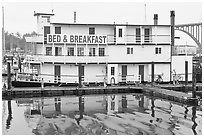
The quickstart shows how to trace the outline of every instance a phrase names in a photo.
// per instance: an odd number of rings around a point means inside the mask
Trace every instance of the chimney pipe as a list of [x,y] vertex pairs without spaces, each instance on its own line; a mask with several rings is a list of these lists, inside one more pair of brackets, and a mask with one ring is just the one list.
[[154,25],[158,25],[158,14],[154,14],[154,19],[153,17],[154,21]]
[[[174,44],[175,40],[174,42],[175,32],[174,28],[175,26],[175,11],[170,11],[170,17],[171,31],[171,63],[172,61],[173,50]],[[172,72],[170,72],[170,81],[172,81]],[[171,69],[172,71],[172,67],[171,65]]]
[[74,23],[76,23],[76,11],[74,11]]
[[174,44],[174,41],[175,33],[174,29],[175,25],[175,11],[170,11],[171,25],[171,44],[173,48]]
[[172,26],[176,25],[175,24],[175,11],[170,11],[171,23]]

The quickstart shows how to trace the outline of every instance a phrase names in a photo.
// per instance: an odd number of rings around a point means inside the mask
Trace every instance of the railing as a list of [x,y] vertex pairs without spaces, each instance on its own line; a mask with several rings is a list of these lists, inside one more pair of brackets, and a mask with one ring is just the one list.
[[45,82],[51,83],[49,82],[56,83],[60,82],[67,83],[74,83],[78,82],[78,75],[62,75],[58,76],[60,75],[45,74],[29,73],[18,73],[16,77],[16,80],[25,81],[31,81],[42,82],[42,80]]
[[137,82],[141,83],[141,75],[119,75],[119,82],[126,82],[124,83],[131,82]]
[[183,45],[179,45],[181,46],[174,46],[173,49],[173,55],[195,55],[197,53],[196,48],[195,46]]
[[[107,42],[108,40],[108,44],[111,43],[117,43],[115,44],[119,43],[132,44],[145,44],[152,43],[156,44],[160,43],[165,44],[169,44],[170,42],[170,35],[125,35],[125,37],[120,38],[116,37],[113,35],[108,35],[107,39],[108,38]],[[121,40],[122,39],[124,40]]]
[[68,55],[60,56],[55,56],[39,55],[33,55],[35,56],[30,57],[32,56],[26,57],[26,61],[31,62],[52,62],[69,63],[106,63],[108,61],[108,57],[106,56],[66,56]]

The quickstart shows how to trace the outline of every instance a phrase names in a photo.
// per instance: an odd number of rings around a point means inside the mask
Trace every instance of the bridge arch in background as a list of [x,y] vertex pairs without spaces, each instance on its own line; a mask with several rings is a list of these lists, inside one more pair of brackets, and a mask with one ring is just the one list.
[[201,52],[202,48],[202,23],[190,23],[192,24],[187,24],[175,25],[174,29],[177,30],[181,31],[185,33],[191,37],[195,42],[199,48]]

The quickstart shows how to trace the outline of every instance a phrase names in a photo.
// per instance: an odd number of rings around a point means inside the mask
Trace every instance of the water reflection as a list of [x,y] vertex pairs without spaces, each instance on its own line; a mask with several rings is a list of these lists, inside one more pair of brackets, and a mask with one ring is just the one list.
[[123,113],[126,112],[127,108],[127,102],[126,95],[122,95],[122,111]]
[[[6,128],[11,130],[17,126],[17,123],[11,121],[12,119],[12,112],[18,114],[20,110],[17,108],[24,107],[24,115],[27,125],[22,126],[27,126],[32,129],[32,133],[41,135],[54,134],[124,134],[187,134],[202,134],[199,126],[196,121],[200,121],[201,124],[202,115],[197,116],[196,113],[198,111],[196,107],[180,106],[176,104],[140,94],[122,94],[120,95],[110,95],[90,96],[68,97],[39,98],[27,99],[20,99],[16,101],[16,107],[12,110],[11,101],[8,101],[8,117],[5,123],[6,124]],[[192,109],[192,113],[189,115],[189,109]],[[14,125],[10,128],[10,124]]]
[[6,121],[6,129],[9,129],[11,124],[12,116],[12,112],[11,101],[9,99],[8,104],[8,117]]
[[56,114],[60,114],[61,112],[61,98],[54,98],[55,106],[55,108]]
[[75,119],[76,119],[78,125],[80,125],[80,120],[83,119],[84,107],[84,97],[80,96],[79,99],[79,115],[75,115]]
[[196,120],[195,122],[196,116],[196,107],[194,105],[192,108],[192,119],[191,119],[193,122],[192,130],[193,130],[194,135],[197,135],[197,133],[195,129],[196,129],[197,125]]

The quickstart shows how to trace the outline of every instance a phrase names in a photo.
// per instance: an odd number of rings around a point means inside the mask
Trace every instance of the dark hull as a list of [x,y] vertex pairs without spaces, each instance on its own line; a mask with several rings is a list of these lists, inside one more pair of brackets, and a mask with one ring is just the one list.
[[[12,86],[15,87],[41,87],[41,82],[31,81],[12,81]],[[44,83],[44,87],[49,86],[57,86],[61,87],[70,86],[78,86],[78,83]]]
[[[2,76],[7,76],[7,73],[2,73]],[[11,73],[11,77],[12,76],[15,74]]]

